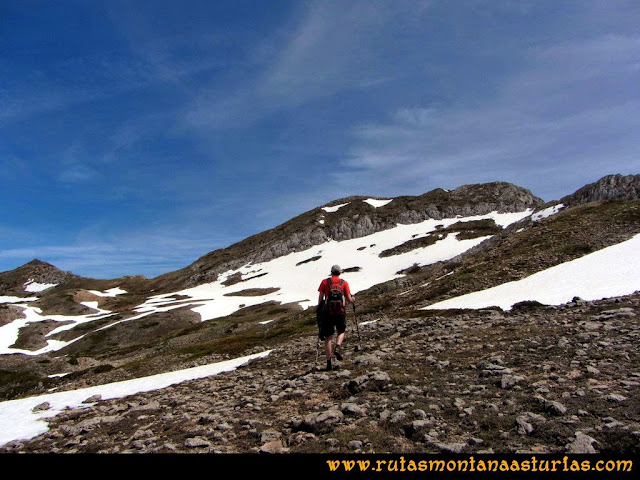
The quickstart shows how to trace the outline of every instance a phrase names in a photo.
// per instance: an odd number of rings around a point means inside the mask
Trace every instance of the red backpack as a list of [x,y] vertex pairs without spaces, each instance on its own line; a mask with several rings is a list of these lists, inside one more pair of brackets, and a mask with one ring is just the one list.
[[333,277],[329,277],[327,281],[328,283],[328,293],[325,302],[325,311],[330,315],[339,315],[345,313],[344,304],[344,298],[342,286],[345,280],[341,279],[340,278],[338,283],[333,282]]

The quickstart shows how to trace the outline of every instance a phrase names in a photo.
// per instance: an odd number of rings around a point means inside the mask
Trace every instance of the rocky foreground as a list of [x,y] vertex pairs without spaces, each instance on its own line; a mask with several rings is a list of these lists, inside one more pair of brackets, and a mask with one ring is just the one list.
[[344,357],[337,370],[325,372],[322,352],[316,362],[316,337],[296,337],[266,357],[231,372],[125,398],[106,401],[98,400],[89,408],[69,410],[51,420],[50,431],[30,441],[13,442],[0,448],[0,452],[192,452],[249,453],[253,452],[432,453],[638,453],[640,449],[640,294],[591,303],[577,299],[563,307],[548,307],[524,302],[507,313],[500,310],[423,312],[413,318],[371,318],[359,316],[357,321],[373,320],[355,330],[352,313]]

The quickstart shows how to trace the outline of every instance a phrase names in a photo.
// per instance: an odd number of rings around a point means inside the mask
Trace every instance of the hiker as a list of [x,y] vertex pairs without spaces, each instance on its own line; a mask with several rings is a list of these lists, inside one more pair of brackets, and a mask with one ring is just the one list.
[[[341,347],[345,337],[346,325],[346,320],[345,299],[350,303],[355,303],[355,297],[351,295],[349,285],[344,279],[339,278],[342,272],[341,266],[335,265],[331,268],[331,276],[323,280],[319,286],[318,309],[320,321],[319,324],[319,333],[320,339],[325,341],[325,351],[327,362],[327,370],[332,370],[331,359],[334,352],[337,360],[342,360]],[[332,340],[336,330],[338,334],[336,342],[335,352],[332,351]]]

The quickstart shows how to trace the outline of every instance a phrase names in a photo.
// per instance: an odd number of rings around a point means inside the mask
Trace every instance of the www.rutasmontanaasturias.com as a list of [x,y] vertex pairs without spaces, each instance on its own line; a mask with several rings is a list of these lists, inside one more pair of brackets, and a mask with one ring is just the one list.
[[406,459],[402,456],[395,460],[384,459],[370,460],[326,460],[329,471],[374,472],[516,472],[595,472],[631,472],[633,468],[633,460],[606,460],[572,459],[566,456],[561,459],[540,459],[534,456],[528,459],[477,459],[472,456],[467,459],[449,460],[436,459],[432,460],[420,460]]

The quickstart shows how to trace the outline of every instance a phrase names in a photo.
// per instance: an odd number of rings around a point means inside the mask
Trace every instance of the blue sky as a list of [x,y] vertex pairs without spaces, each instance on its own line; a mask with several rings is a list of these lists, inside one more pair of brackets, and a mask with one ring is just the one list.
[[353,194],[380,196],[416,195],[441,187],[501,180],[524,186],[547,201],[559,198],[609,173],[640,173],[640,5],[638,1],[402,1],[271,1],[1,0],[0,13],[0,271],[11,270],[36,257],[77,274],[98,278],[140,274],[151,277],[184,267],[206,253],[272,227],[328,201]]

